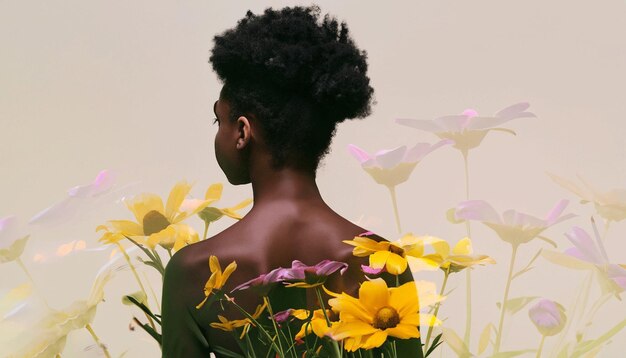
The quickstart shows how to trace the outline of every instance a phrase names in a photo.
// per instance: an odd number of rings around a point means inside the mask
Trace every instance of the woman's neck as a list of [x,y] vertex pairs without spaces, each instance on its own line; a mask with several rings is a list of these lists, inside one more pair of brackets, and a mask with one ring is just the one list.
[[260,173],[251,173],[251,181],[253,192],[254,205],[256,207],[281,201],[298,202],[321,202],[323,201],[315,180],[315,174],[313,173],[288,167],[277,170],[272,170],[268,169]]

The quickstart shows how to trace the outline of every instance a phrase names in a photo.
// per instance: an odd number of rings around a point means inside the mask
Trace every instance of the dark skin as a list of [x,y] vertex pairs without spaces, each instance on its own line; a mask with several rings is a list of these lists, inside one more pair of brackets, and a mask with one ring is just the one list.
[[[349,269],[343,275],[333,274],[324,286],[335,292],[345,292],[357,297],[359,284],[365,277],[360,270],[361,264],[367,264],[367,259],[353,256],[352,247],[341,241],[351,239],[367,230],[347,220],[331,209],[322,198],[315,181],[315,172],[308,172],[293,165],[277,170],[270,167],[271,155],[264,142],[259,121],[252,115],[239,116],[235,121],[229,120],[230,106],[227,100],[220,98],[214,108],[219,126],[215,139],[216,160],[232,185],[252,184],[254,204],[250,211],[239,221],[211,238],[186,247],[175,254],[167,266],[163,289],[163,357],[207,357],[213,346],[220,346],[236,352],[241,352],[231,333],[209,327],[210,323],[218,321],[218,314],[230,320],[243,318],[227,301],[196,309],[196,305],[204,299],[203,287],[211,274],[208,264],[210,254],[217,256],[223,270],[231,261],[236,261],[237,268],[223,288],[227,293],[240,284],[278,267],[290,267],[293,260],[298,259],[311,266],[325,259],[349,263]],[[277,288],[269,295],[275,312],[289,308],[319,308],[314,290]],[[236,291],[230,296],[249,313],[262,301],[259,296],[249,291]],[[406,340],[398,345],[398,354],[403,357],[418,356],[419,340]],[[412,281],[411,273],[407,271],[401,278],[401,282]],[[384,277],[389,283],[395,285],[395,277]],[[374,235],[368,237],[379,240],[384,238]],[[323,294],[326,303],[330,296]],[[267,310],[261,318],[267,317]]]

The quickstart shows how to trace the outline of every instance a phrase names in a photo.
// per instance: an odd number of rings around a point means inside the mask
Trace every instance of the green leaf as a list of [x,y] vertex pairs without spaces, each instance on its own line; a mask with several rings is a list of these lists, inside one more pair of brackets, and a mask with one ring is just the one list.
[[436,348],[444,342],[441,340],[442,336],[441,332],[440,334],[435,337],[431,345],[426,353],[424,357],[428,357],[431,353],[433,353]]
[[525,267],[513,275],[511,279],[512,280],[531,270],[533,267],[531,266],[536,259],[538,258],[541,253],[542,250],[540,248]]
[[467,358],[473,356],[469,351],[468,347],[464,344],[463,340],[451,329],[443,327],[441,327],[442,331],[443,339],[450,348],[456,353],[459,358]]
[[574,349],[572,354],[572,358],[576,358],[581,356],[585,353],[591,350],[599,347],[604,344],[612,337],[616,334],[626,326],[626,318],[619,323],[597,339],[583,342],[578,344]]
[[154,315],[149,308],[142,303],[137,300],[133,297],[126,294],[125,298],[138,307],[152,318],[160,325],[161,325],[161,320]]
[[487,348],[490,341],[491,333],[495,328],[493,324],[492,323],[488,323],[483,330],[480,336],[478,347],[478,354],[482,354],[486,349]]
[[198,213],[198,215],[205,223],[209,224],[216,221],[222,217],[223,215],[222,211],[220,209],[213,207],[206,207]]
[[558,246],[554,241],[544,236],[540,236],[542,235],[536,237],[544,241],[545,241],[550,244],[555,248],[559,247]]
[[0,249],[0,263],[4,263],[13,261],[19,258],[22,254],[24,250],[26,244],[30,236],[26,236],[22,238],[15,241],[7,248]]
[[[507,300],[506,307],[506,311],[512,315],[516,313],[522,309],[529,303],[539,297],[537,296],[530,296],[528,297],[519,297]],[[500,309],[501,304],[502,303],[498,302],[496,304],[499,309]]]

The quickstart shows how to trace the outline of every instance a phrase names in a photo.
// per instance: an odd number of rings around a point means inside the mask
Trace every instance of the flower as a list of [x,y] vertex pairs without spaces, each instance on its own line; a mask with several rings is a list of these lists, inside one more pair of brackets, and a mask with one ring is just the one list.
[[376,182],[389,187],[393,187],[408,180],[409,176],[416,166],[427,154],[444,145],[450,144],[453,142],[445,139],[433,145],[426,143],[419,143],[407,150],[406,146],[402,146],[392,149],[381,150],[377,152],[372,156],[362,149],[353,144],[348,144],[348,149],[353,156],[360,162],[364,170],[369,173]]
[[85,300],[76,301],[63,310],[50,310],[46,316],[33,327],[29,328],[27,343],[8,356],[31,357],[51,357],[56,356],[61,353],[65,345],[66,339],[68,334],[75,330],[84,328],[91,324],[96,314],[97,305],[104,300],[104,287],[108,281],[112,278],[112,270],[110,268],[104,268],[99,272],[93,285],[89,297]]
[[553,336],[559,333],[564,327],[567,320],[564,307],[558,303],[544,298],[539,301],[529,309],[528,313],[531,320],[543,336]]
[[328,276],[338,271],[342,274],[347,270],[348,264],[341,262],[328,260],[324,260],[313,266],[308,266],[297,260],[293,260],[291,269],[286,269],[284,272],[284,281],[299,281],[297,282],[287,284],[286,287],[312,288],[324,284]]
[[60,224],[85,211],[89,208],[93,208],[94,204],[100,198],[104,195],[112,191],[115,181],[115,175],[108,170],[101,170],[90,184],[78,185],[71,188],[67,191],[67,197],[36,214],[29,220],[29,224],[41,225],[45,227]]
[[224,285],[228,279],[231,274],[236,270],[237,266],[236,261],[231,262],[225,269],[226,270],[222,271],[217,256],[211,255],[209,259],[209,265],[211,273],[210,277],[205,284],[204,290],[205,298],[201,303],[196,306],[197,309],[200,309],[206,302],[210,295],[214,289],[221,289]]
[[22,254],[29,237],[28,235],[18,239],[16,238],[19,237],[17,226],[17,218],[14,216],[7,216],[7,217],[0,219],[0,264],[18,260]]
[[[303,309],[292,310],[291,315],[301,320],[308,320],[310,316],[310,321],[304,322],[299,331],[294,338],[297,341],[301,340],[307,335],[314,333],[318,337],[322,338],[326,336],[333,326],[337,325],[337,322],[331,322],[331,327],[329,327],[323,312],[322,309],[314,310],[311,315],[309,310]],[[330,317],[330,310],[326,310],[326,315]]]
[[[224,331],[234,331],[236,328],[243,327],[240,337],[241,340],[249,330],[250,326],[254,326],[254,324],[250,318],[238,319],[229,321],[224,317],[218,314],[219,323],[216,322],[210,323],[210,326],[214,328],[220,329]],[[251,315],[255,320],[258,319],[267,306],[267,301],[262,304],[258,305],[253,314]]]
[[484,117],[478,116],[478,112],[472,109],[466,109],[461,115],[449,115],[430,120],[400,119],[394,120],[399,124],[433,133],[442,139],[450,139],[454,141],[454,147],[458,149],[466,156],[470,149],[477,147],[482,141],[487,133],[492,130],[510,133],[515,135],[514,131],[504,128],[496,128],[500,125],[513,119],[527,117],[537,117],[532,113],[524,111],[529,107],[528,103],[522,102],[505,108],[498,112],[493,117]]
[[386,271],[394,275],[398,275],[404,272],[409,264],[413,272],[425,269],[432,270],[438,269],[442,258],[436,254],[424,255],[424,249],[426,244],[432,244],[444,240],[431,236],[415,237],[410,232],[401,238],[398,242],[378,241],[364,237],[356,236],[351,240],[344,240],[343,242],[356,247],[353,250],[353,255],[360,257],[369,256],[369,267],[365,266],[362,267],[365,272],[371,274],[377,274],[381,272]]
[[280,267],[273,270],[266,274],[262,274],[259,276],[243,283],[234,288],[231,292],[253,288],[263,296],[265,296],[274,285],[280,282],[283,282],[287,274],[287,269]]
[[472,244],[469,237],[465,237],[456,244],[452,250],[451,255],[449,244],[444,240],[434,243],[433,246],[437,254],[440,255],[443,261],[439,264],[441,269],[446,272],[458,272],[474,265],[495,264],[495,260],[486,255],[472,255]]
[[618,222],[626,219],[626,189],[613,189],[606,192],[601,192],[592,186],[581,177],[578,176],[585,188],[579,186],[572,182],[550,173],[548,173],[552,180],[564,188],[572,192],[580,197],[583,204],[590,202],[594,204],[596,210],[600,216],[609,221],[614,221]]
[[345,293],[338,294],[325,290],[328,294],[334,297],[328,301],[334,312],[339,313],[339,323],[332,328],[329,334],[335,340],[345,340],[344,347],[347,351],[354,351],[360,348],[369,349],[381,346],[389,336],[401,339],[418,338],[420,334],[418,328],[420,323],[419,310],[419,304],[415,282],[408,282],[398,287],[388,288],[382,277],[365,282],[360,286],[358,299]]
[[[231,207],[225,208],[220,208],[205,206],[201,211],[196,211],[199,217],[208,224],[217,220],[225,215],[238,220],[242,219],[242,216],[237,211],[252,203],[252,199],[247,199]],[[185,199],[181,206],[181,211],[186,212],[191,212],[205,201],[208,200],[215,202],[221,198],[223,186],[220,182],[212,185],[206,191],[204,200],[195,198]]]
[[626,265],[613,264],[609,263],[609,259],[597,232],[595,242],[584,229],[578,227],[574,227],[565,234],[569,241],[573,243],[574,247],[568,249],[563,253],[546,250],[542,250],[542,255],[550,261],[556,264],[570,268],[595,271],[597,273],[601,287],[603,293],[614,293],[619,299],[619,294],[626,289]]
[[125,202],[128,208],[134,214],[136,222],[125,220],[114,220],[108,221],[108,225],[101,225],[96,228],[97,231],[106,230],[100,240],[107,243],[115,243],[127,236],[132,238],[153,248],[158,244],[169,250],[174,249],[175,251],[190,243],[198,242],[198,234],[190,227],[180,222],[201,210],[216,199],[212,198],[207,199],[195,205],[191,211],[180,211],[181,204],[189,192],[192,185],[182,180],[173,187],[164,206],[160,197],[154,194],[146,193],[141,194]]
[[481,200],[471,200],[462,202],[456,207],[454,215],[456,219],[473,220],[481,222],[496,232],[501,239],[514,245],[519,245],[528,242],[537,237],[544,239],[540,234],[552,225],[576,216],[572,214],[560,216],[569,202],[568,200],[561,200],[554,206],[548,214],[545,219],[540,219],[530,215],[519,212],[515,210],[508,210],[503,213],[501,218],[492,206],[486,202]]

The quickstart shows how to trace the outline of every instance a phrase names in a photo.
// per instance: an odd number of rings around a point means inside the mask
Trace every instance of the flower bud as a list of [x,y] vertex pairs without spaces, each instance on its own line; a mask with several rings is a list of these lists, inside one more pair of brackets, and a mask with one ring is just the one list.
[[563,306],[556,302],[546,299],[542,299],[529,309],[529,317],[540,333],[544,336],[552,336],[558,334],[564,327],[567,320]]

